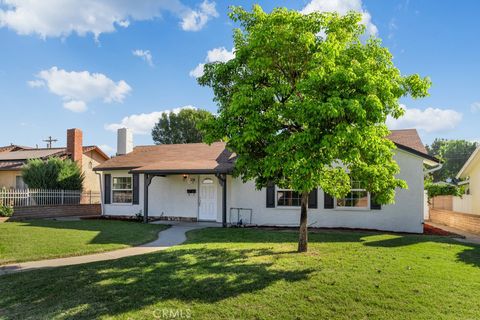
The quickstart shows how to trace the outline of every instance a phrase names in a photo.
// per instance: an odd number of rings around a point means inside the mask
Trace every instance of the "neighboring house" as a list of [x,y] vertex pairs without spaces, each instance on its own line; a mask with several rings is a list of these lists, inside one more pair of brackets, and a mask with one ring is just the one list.
[[[235,159],[234,155],[225,148],[225,144],[220,142],[209,145],[200,143],[188,144],[140,146],[132,148],[131,135],[127,129],[120,129],[118,137],[118,156],[110,159],[94,169],[102,173],[103,203],[102,209],[104,215],[118,215],[131,216],[141,212],[146,216],[168,219],[213,221],[227,223],[237,223],[237,210],[240,210],[242,222],[258,225],[287,226],[299,226],[300,198],[297,192],[273,186],[256,191],[253,180],[244,184],[240,178],[233,178],[231,174]],[[408,182],[408,190],[397,190],[396,204],[379,206],[372,202],[369,193],[364,190],[361,182],[353,182],[351,192],[343,199],[335,199],[318,189],[312,192],[309,201],[308,225],[315,227],[336,227],[372,229],[419,233],[423,232],[424,203],[424,164],[435,165],[439,162],[428,154],[415,129],[393,131],[389,137],[397,146],[394,157],[401,169],[398,177]],[[252,216],[250,221],[250,209]]]
[[14,145],[0,147],[0,188],[24,189],[26,187],[21,176],[21,170],[28,159],[42,159],[46,160],[50,157],[69,158],[76,162],[82,169],[85,176],[84,185],[84,191],[100,192],[100,182],[99,175],[94,172],[93,168],[109,159],[109,158],[98,146],[82,146],[83,137],[81,129],[69,129],[67,132],[67,146],[62,148],[33,148]]
[[457,205],[454,204],[453,210],[456,211],[475,214],[480,214],[480,145],[472,154],[466,162],[459,172],[455,178],[464,180],[458,184],[465,185],[467,194],[460,199],[454,199]]

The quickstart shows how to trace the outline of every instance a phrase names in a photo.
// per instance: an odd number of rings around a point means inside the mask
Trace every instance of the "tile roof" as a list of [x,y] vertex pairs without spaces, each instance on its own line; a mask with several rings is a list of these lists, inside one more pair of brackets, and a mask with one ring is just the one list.
[[[131,153],[124,155],[115,157],[101,164],[93,169],[98,171],[115,170],[130,170],[136,173],[147,173],[151,172],[160,173],[188,173],[217,172],[222,173],[232,171],[234,164],[234,154],[225,149],[225,143],[220,142],[209,145],[201,143],[185,144],[173,144],[142,146],[135,147]],[[439,162],[434,158],[429,156],[415,129],[409,130],[394,130],[387,138],[391,140],[400,148],[423,157],[434,162]]]
[[22,146],[11,144],[12,145],[4,146],[0,146],[0,153],[5,152],[17,151],[22,150],[33,149],[30,147]]
[[[32,148],[24,147],[24,149],[7,151],[5,148],[3,152],[0,151],[0,170],[20,170],[25,162],[29,159],[39,158],[40,159],[45,159],[53,156],[62,158],[68,156],[66,148]],[[83,146],[83,152],[85,153],[94,150],[98,151],[105,159],[109,158],[101,149],[94,145],[92,146]]]
[[37,149],[25,150],[6,152],[0,153],[0,161],[11,160],[25,160],[35,158],[44,158],[52,156],[57,155],[65,154],[65,149],[57,148],[52,148],[50,149]]

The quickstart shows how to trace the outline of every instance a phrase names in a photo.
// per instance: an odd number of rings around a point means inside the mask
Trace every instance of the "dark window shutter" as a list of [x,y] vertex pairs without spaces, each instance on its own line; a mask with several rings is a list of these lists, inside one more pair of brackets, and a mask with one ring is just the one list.
[[330,195],[324,192],[324,209],[333,209],[334,207],[334,198]]
[[318,189],[316,188],[310,192],[308,202],[308,208],[318,208]]
[[266,207],[269,208],[275,208],[275,186],[272,184],[268,184],[266,190]]
[[370,199],[370,209],[373,210],[381,210],[381,204],[378,204],[375,199],[375,195],[373,194],[371,194]]
[[133,174],[133,204],[139,204],[139,174],[135,174],[137,173]]
[[111,174],[105,174],[104,177],[104,203],[107,204],[111,204]]

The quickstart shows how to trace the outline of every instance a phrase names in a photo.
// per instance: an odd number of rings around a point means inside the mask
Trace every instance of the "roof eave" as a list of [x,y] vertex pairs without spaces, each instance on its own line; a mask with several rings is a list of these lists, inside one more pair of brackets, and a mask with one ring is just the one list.
[[459,178],[465,177],[464,174],[467,170],[471,164],[472,162],[480,152],[480,146],[475,149],[475,150],[462,167],[456,176],[456,179],[461,179]]
[[180,169],[171,170],[153,169],[149,170],[139,169],[134,169],[130,170],[131,173],[152,174],[165,175],[188,174],[228,174],[233,172],[233,169],[226,169],[222,170],[216,169],[184,169],[178,170]]
[[139,167],[137,166],[125,166],[123,167],[97,167],[93,168],[93,171],[120,171],[131,170]]
[[435,165],[441,163],[439,162],[441,161],[436,158],[427,154],[411,148],[398,143],[396,143],[394,142],[398,149],[400,149],[413,154],[421,157],[425,160],[426,164],[431,165]]

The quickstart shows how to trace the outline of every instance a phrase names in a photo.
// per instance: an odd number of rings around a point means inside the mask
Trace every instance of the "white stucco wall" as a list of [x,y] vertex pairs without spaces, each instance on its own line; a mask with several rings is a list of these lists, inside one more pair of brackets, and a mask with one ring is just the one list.
[[[309,225],[316,227],[332,227],[359,228],[419,233],[423,232],[424,197],[423,178],[423,159],[398,149],[395,158],[402,170],[398,177],[406,181],[409,186],[408,190],[397,190],[396,203],[391,205],[383,205],[381,210],[360,209],[323,209],[324,195],[320,189],[318,195],[318,209],[309,209]],[[195,183],[191,184],[183,180],[182,174],[164,177],[155,177],[150,185],[149,194],[149,216],[169,216],[198,218],[198,210],[199,185],[204,178],[208,177],[212,178],[217,189],[217,221],[222,222],[222,190],[216,177],[212,175],[190,175],[195,179]],[[256,190],[253,181],[243,183],[241,179],[228,176],[227,183],[227,220],[231,208],[251,208],[253,212],[253,224],[279,226],[298,226],[300,212],[299,208],[266,208],[266,189]],[[140,201],[139,205],[123,204],[114,204],[104,205],[104,214],[111,215],[133,215],[143,209],[143,175],[140,175]],[[112,176],[125,175],[128,171],[111,171]],[[195,196],[187,195],[187,189],[197,189]]]
[[[171,175],[173,176],[159,177],[154,177],[149,188],[149,216],[159,216],[180,217],[197,218],[198,211],[198,190],[197,186],[198,182],[198,176],[189,176],[189,178],[194,178],[196,182],[190,183],[183,180],[183,176],[179,175]],[[187,189],[193,189],[197,190],[196,194],[187,195]]]
[[[221,221],[222,217],[222,189],[219,184],[218,179],[213,175],[189,175],[187,180],[183,180],[183,175],[172,175],[164,177],[154,177],[149,187],[149,216],[154,217],[166,216],[171,217],[198,218],[199,188],[199,184],[206,178],[211,178],[214,182],[213,184],[216,189],[217,199],[217,221]],[[140,173],[139,186],[139,205],[127,204],[103,204],[103,215],[133,216],[140,211],[144,212],[144,195],[143,191],[144,183],[144,175]],[[128,171],[106,171],[102,174],[111,174],[112,178],[117,176],[129,176]],[[188,194],[187,189],[192,189],[196,190],[195,194]],[[192,177],[195,181],[193,182],[189,181]],[[102,189],[105,183],[102,180]],[[102,202],[104,200],[102,191]]]
[[[398,190],[396,196],[396,203],[392,205],[384,205],[381,210],[358,210],[323,209],[324,195],[322,191],[318,191],[318,209],[308,209],[308,224],[315,227],[332,227],[359,228],[419,233],[423,232],[424,191],[423,184],[423,162],[421,158],[398,149],[395,158],[402,170],[398,177],[405,180],[409,186],[409,190]],[[264,225],[289,226],[299,226],[300,208],[266,208],[266,190],[255,190],[253,182],[243,183],[238,179],[234,179],[231,184],[231,200],[228,207],[253,208],[253,224]]]

